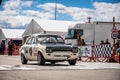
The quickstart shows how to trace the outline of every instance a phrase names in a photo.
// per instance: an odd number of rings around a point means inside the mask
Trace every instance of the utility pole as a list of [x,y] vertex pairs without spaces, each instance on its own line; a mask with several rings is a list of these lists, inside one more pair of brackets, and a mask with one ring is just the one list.
[[[113,17],[113,29],[115,27],[116,29],[115,24],[115,17]],[[115,44],[115,38],[113,38],[113,44]]]
[[57,0],[55,0],[55,20],[56,20],[57,8]]

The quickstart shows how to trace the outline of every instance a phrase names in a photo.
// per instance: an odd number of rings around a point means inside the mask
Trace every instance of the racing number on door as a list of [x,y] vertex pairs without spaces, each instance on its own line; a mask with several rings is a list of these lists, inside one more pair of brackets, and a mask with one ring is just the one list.
[[31,48],[30,46],[29,51],[30,56],[32,56],[32,46]]

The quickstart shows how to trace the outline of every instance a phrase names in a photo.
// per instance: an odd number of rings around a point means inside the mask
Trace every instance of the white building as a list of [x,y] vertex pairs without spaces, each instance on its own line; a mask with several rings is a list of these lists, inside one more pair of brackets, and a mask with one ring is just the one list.
[[25,30],[23,29],[4,29],[0,28],[0,40],[3,40],[5,44],[6,49],[8,46],[8,41],[11,39],[15,42],[13,43],[17,43],[22,41],[22,34],[23,34]]
[[20,40],[22,39],[22,34],[23,34],[25,30],[23,29],[2,29],[1,27],[0,32],[0,39],[5,40],[7,39]]

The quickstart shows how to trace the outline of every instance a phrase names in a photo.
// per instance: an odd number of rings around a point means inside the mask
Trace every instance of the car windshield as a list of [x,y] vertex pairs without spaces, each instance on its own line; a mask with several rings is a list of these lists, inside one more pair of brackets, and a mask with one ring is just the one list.
[[59,36],[46,35],[40,35],[37,37],[38,43],[43,44],[48,44],[55,43],[64,44],[64,42],[63,38],[62,38]]

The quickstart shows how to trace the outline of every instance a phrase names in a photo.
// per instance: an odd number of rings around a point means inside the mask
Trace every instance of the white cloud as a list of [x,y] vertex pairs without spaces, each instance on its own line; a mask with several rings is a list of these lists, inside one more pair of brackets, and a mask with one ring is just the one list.
[[[40,8],[45,10],[46,11],[53,12],[51,13],[55,12],[55,3],[47,3],[43,4],[37,5],[37,8]],[[67,10],[65,10],[67,7],[61,4],[57,4],[57,8],[58,12],[60,9],[62,13],[65,13],[63,12]]]
[[44,3],[46,4],[42,4],[35,6],[38,8],[40,8],[46,11],[53,12],[54,12],[55,8],[55,4],[53,3]]
[[22,6],[26,6],[30,7],[32,5],[32,1],[25,1],[27,2],[23,1],[21,5]]
[[45,13],[47,12],[42,12],[34,10],[24,10],[23,11],[22,6],[26,7],[27,6],[28,7],[32,5],[32,2],[30,1],[25,2],[18,0],[9,0],[11,1],[6,1],[4,6],[3,7],[4,10],[2,11],[0,11],[0,17],[1,15],[0,20],[0,26],[5,27],[13,27],[13,28],[17,27],[24,26],[29,23],[31,19],[35,18],[42,19],[52,19],[54,17],[52,13],[49,12]]
[[27,15],[29,17],[30,16],[35,18],[36,16],[36,18],[45,19],[52,19],[54,17],[53,14],[52,14],[48,12],[45,12],[47,13],[37,11],[31,10],[27,10],[22,12]]
[[[57,3],[57,12],[59,13],[66,14],[71,16],[73,20],[78,20],[83,22],[84,21],[85,21],[88,16],[94,13],[94,10],[88,9],[84,8],[86,9],[82,8],[84,9],[76,7],[68,7],[61,4]],[[41,4],[36,7],[41,8],[46,11],[51,12],[53,13],[55,10],[55,4],[53,3],[44,3],[46,4]],[[59,16],[59,15],[58,14],[58,16]]]
[[[73,20],[83,21],[87,21],[87,17],[90,16],[91,16],[93,21],[112,21],[112,17],[116,17],[116,21],[120,21],[120,14],[119,16],[120,10],[120,3],[113,4],[109,3],[99,2],[94,2],[94,4],[92,0],[90,1],[93,3],[94,9],[85,8],[73,7],[68,7],[61,4],[57,3],[57,12],[59,13],[66,14],[71,16]],[[53,3],[47,3],[39,5],[36,7],[41,8],[46,11],[51,12],[53,13],[55,8],[55,4]]]
[[7,1],[4,6],[3,5],[4,10],[15,10],[20,9],[20,0],[9,0],[11,1]]
[[83,8],[71,7],[67,9],[67,14],[69,14],[73,19],[73,20],[86,21],[86,20],[88,16],[93,14],[94,12],[94,10]]
[[[30,7],[33,3],[32,1],[28,1],[14,0],[8,0],[10,1],[6,1],[5,5],[3,7],[3,11],[0,11],[0,26],[9,27],[15,27],[24,26],[29,23],[32,18],[43,19],[53,19],[54,17],[55,7],[55,3],[48,3],[37,5],[36,4],[37,9],[36,10],[32,10],[28,9],[29,10],[23,10],[22,6],[23,7]],[[92,17],[92,21],[112,21],[112,19],[113,15],[116,19],[116,21],[120,22],[120,3],[113,4],[109,3],[105,3],[101,2],[102,3],[96,2],[94,2],[93,5],[94,9],[85,8],[73,7],[68,7],[62,4],[57,3],[57,13],[59,14],[63,14],[64,17],[65,17],[64,15],[69,15],[72,19],[73,20],[82,21],[80,22],[85,22],[87,21],[87,17],[90,16]],[[60,17],[60,15],[57,15],[57,17]]]
[[[116,17],[116,21],[119,21],[120,23],[120,14],[119,16],[120,12],[120,3],[113,4],[109,3],[105,3],[101,2],[101,3],[96,2],[92,5],[94,5],[96,14],[98,15],[94,17],[96,17],[96,18],[102,21],[111,21],[112,19],[112,17]],[[98,16],[98,17],[97,18],[97,16]]]

